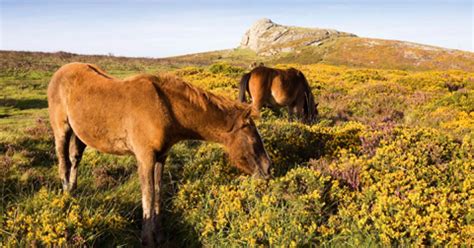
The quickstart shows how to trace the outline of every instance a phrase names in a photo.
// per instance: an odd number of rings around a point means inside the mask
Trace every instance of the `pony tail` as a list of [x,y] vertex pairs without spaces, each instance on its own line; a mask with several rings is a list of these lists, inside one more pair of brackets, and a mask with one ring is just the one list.
[[304,93],[305,99],[304,106],[303,110],[305,115],[304,117],[309,120],[310,116],[311,116],[310,107],[309,93],[306,90]]
[[239,94],[239,98],[240,102],[246,102],[246,97],[245,92],[248,91],[248,86],[251,74],[252,73],[247,73],[243,75],[240,82]]
[[306,118],[308,122],[310,122],[314,120],[310,120],[314,117],[314,99],[311,89],[307,80],[303,73],[301,71],[297,71],[299,72],[298,74],[302,79],[304,82],[306,86],[305,97],[305,107],[304,111],[306,112]]
[[312,93],[309,87],[307,94],[307,99],[308,116],[308,121],[312,122],[313,121],[312,119],[314,116],[314,101]]

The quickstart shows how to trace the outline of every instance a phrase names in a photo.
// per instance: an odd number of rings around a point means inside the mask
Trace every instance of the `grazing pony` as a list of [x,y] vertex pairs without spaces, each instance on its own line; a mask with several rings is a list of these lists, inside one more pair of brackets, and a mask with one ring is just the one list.
[[313,123],[318,116],[317,105],[308,83],[302,72],[296,69],[292,68],[286,70],[280,69],[276,69],[263,66],[258,66],[243,76],[240,82],[239,99],[242,102],[246,102],[246,92],[248,92],[252,100],[253,108],[258,112],[264,105],[280,107],[287,106],[290,121],[294,115],[305,123]]
[[62,66],[53,76],[48,86],[48,100],[50,120],[54,134],[56,150],[59,163],[59,174],[65,191],[75,190],[77,183],[77,169],[84,150],[88,145],[102,152],[113,154],[134,154],[138,162],[138,171],[141,187],[143,212],[142,245],[154,247],[160,236],[159,227],[161,181],[167,151],[176,143],[182,140],[193,139],[211,141],[223,144],[229,154],[233,164],[245,172],[260,178],[268,178],[271,163],[255,124],[251,118],[252,107],[210,93],[195,87],[173,76],[167,75],[158,76],[146,75],[139,75],[120,80],[109,75],[93,64],[73,63]]

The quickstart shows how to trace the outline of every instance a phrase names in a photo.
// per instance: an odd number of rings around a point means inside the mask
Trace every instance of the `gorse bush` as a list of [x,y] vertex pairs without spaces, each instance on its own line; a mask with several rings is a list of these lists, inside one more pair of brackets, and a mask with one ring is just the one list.
[[209,66],[208,70],[212,73],[217,74],[221,73],[222,74],[231,74],[229,75],[235,74],[239,74],[236,76],[240,76],[245,70],[240,67],[233,66],[226,63],[217,63]]
[[328,222],[331,227],[336,229],[335,233],[348,234],[347,240],[353,239],[350,234],[359,232],[364,235],[376,238],[378,242],[387,245],[417,245],[455,246],[472,243],[472,200],[473,180],[472,173],[465,173],[473,170],[472,154],[463,147],[466,143],[461,145],[436,131],[427,129],[396,129],[393,140],[383,141],[373,157],[357,156],[346,154],[329,166],[337,168],[349,164],[360,169],[360,191],[344,190],[339,199],[338,214],[331,217]]
[[223,95],[232,99],[236,99],[238,93],[237,89],[238,85],[238,80],[240,80],[241,73],[238,73],[237,67],[235,67],[225,64],[215,64],[207,70],[202,68],[192,67],[186,67],[182,69],[178,69],[175,73],[177,76],[181,77],[186,81],[194,84],[201,88],[212,91],[214,93],[218,94]]
[[[318,241],[320,224],[327,218],[328,208],[331,204],[326,194],[328,184],[330,179],[311,169],[298,168],[290,171],[286,176],[268,182],[252,179],[247,177],[235,180],[230,184],[220,185],[204,183],[200,181],[184,184],[179,191],[173,205],[184,213],[184,220],[190,222],[199,231],[203,244],[221,246],[238,246],[275,245],[292,246],[308,244]],[[203,193],[202,188],[207,189]]]
[[[215,173],[230,166],[224,161],[215,162],[202,178],[211,176],[214,180],[199,179],[187,181],[180,185],[173,206],[182,212],[184,220],[195,227],[203,244],[222,246],[227,245],[266,245],[297,246],[312,244],[328,244],[340,242],[347,242],[357,245],[377,243],[383,245],[458,245],[471,242],[470,229],[472,222],[472,200],[469,196],[473,189],[472,174],[464,174],[472,168],[472,156],[466,149],[468,143],[460,144],[432,129],[417,129],[395,128],[390,134],[381,139],[373,156],[368,156],[359,150],[342,148],[336,151],[335,159],[329,162],[324,158],[313,160],[306,166],[297,166],[281,176],[267,182],[254,180],[246,177],[228,178],[227,174]],[[360,139],[359,133],[351,133]]]
[[280,175],[289,169],[312,158],[318,158],[324,155],[332,155],[339,149],[348,149],[355,150],[359,149],[360,141],[358,134],[364,126],[356,123],[350,123],[332,128],[325,127],[321,125],[308,126],[297,122],[277,121],[273,122],[262,122],[259,126],[259,128],[268,152],[274,165],[274,175]]
[[[295,67],[303,71],[319,104],[320,122],[310,125],[287,121],[287,110],[283,108],[276,111],[264,108],[260,119],[256,121],[266,149],[273,162],[271,173],[274,178],[267,181],[253,179],[232,166],[222,145],[197,141],[187,141],[176,144],[169,153],[164,172],[163,218],[164,246],[202,247],[231,247],[394,246],[473,246],[474,188],[474,74],[461,71],[413,71],[361,69],[323,65],[283,65],[279,68]],[[0,74],[0,86],[6,97],[0,103],[0,246],[71,247],[112,246],[138,246],[141,226],[141,199],[135,159],[129,156],[119,157],[87,150],[79,167],[78,191],[72,196],[61,193],[54,153],[54,143],[47,119],[46,87],[50,76],[61,63],[76,58],[75,54],[59,54],[41,62],[38,56],[33,56],[35,63],[17,61],[3,65],[8,69]],[[183,60],[187,67],[168,65],[174,74],[195,85],[236,100],[240,78],[247,69],[222,62],[206,66],[198,66]],[[162,65],[147,59],[132,61],[126,58],[102,57],[89,57],[119,78],[142,71],[155,72],[164,70]],[[33,58],[25,55],[22,60]]]
[[81,246],[85,244],[98,239],[99,237],[120,235],[120,232],[125,232],[128,220],[112,207],[106,208],[102,206],[90,206],[86,204],[81,204],[76,198],[60,192],[53,192],[43,187],[33,198],[7,210],[3,227],[9,234],[8,238],[3,241],[6,246],[24,246],[31,244],[46,246],[56,245],[61,246],[68,244],[75,246]]

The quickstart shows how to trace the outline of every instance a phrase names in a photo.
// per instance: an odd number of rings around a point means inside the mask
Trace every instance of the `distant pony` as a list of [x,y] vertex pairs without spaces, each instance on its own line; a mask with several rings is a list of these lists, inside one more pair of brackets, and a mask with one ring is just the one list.
[[199,89],[173,76],[138,75],[121,80],[108,75],[93,64],[72,63],[63,66],[53,76],[48,87],[48,100],[50,120],[54,134],[56,150],[59,163],[59,174],[65,191],[72,191],[77,185],[77,168],[85,148],[89,146],[106,153],[117,154],[134,154],[138,162],[138,173],[141,185],[143,214],[142,243],[145,246],[154,246],[159,236],[160,193],[163,168],[167,151],[177,142],[188,139],[206,140],[224,144],[234,165],[246,172],[260,178],[269,178],[268,172],[271,162],[264,148],[263,142],[251,117],[251,107]]
[[246,92],[248,92],[252,100],[253,108],[258,112],[265,105],[280,107],[287,106],[290,120],[296,115],[296,118],[301,120],[305,123],[311,123],[315,122],[318,115],[317,106],[318,104],[314,102],[314,97],[307,81],[302,72],[296,69],[292,68],[286,70],[270,68],[263,66],[258,66],[248,73],[244,74],[240,82],[239,100],[246,103]]

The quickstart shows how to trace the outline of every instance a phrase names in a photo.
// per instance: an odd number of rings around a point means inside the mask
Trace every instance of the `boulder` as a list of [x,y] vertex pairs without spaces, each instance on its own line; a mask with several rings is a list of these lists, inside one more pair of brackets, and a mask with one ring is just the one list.
[[272,55],[283,52],[291,52],[296,48],[307,46],[315,46],[320,45],[323,41],[334,37],[351,36],[356,36],[352,34],[330,29],[310,28],[305,28],[280,25],[267,18],[263,18],[255,22],[242,38],[240,45],[241,48],[247,48],[252,50],[261,55]]

